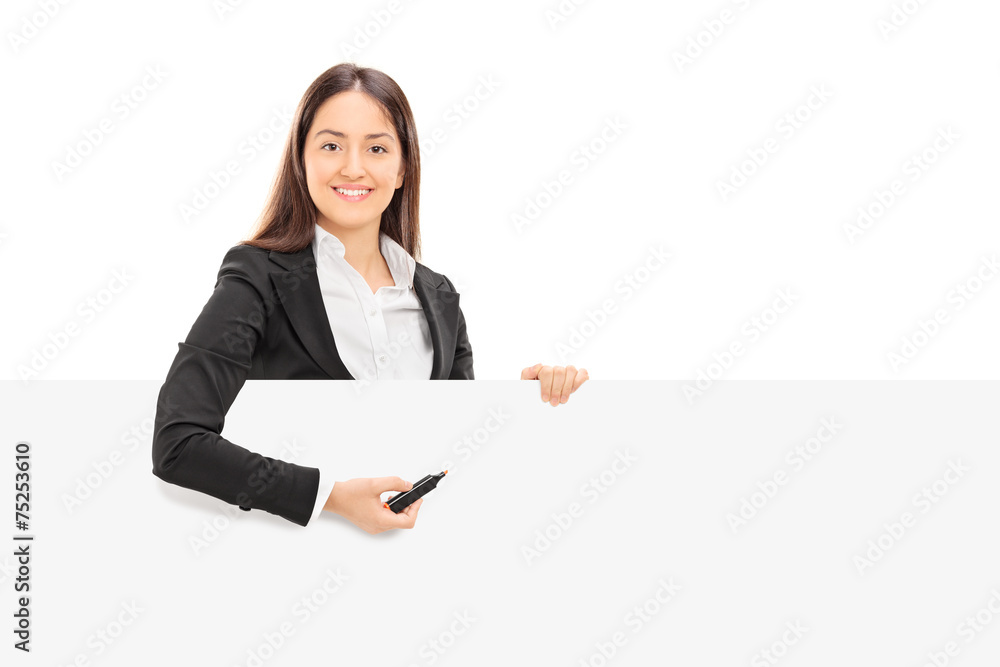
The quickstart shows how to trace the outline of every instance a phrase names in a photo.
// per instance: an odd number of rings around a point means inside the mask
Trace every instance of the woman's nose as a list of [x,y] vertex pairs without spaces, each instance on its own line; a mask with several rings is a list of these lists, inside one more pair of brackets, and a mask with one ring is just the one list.
[[361,156],[353,152],[349,152],[346,156],[346,161],[342,170],[343,175],[352,179],[358,178],[364,175],[365,173],[362,162]]

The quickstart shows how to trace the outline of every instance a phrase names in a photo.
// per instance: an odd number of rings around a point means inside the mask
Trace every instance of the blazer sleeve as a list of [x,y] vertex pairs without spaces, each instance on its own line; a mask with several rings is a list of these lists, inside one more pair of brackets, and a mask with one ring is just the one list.
[[[473,361],[473,355],[467,332],[466,321],[460,307],[459,308],[457,337],[455,354],[449,379],[465,379],[474,380]],[[450,289],[456,293],[454,285],[447,277],[443,276]]]
[[305,527],[310,520],[318,493],[319,470],[260,455],[232,442],[221,436],[227,413],[248,376],[255,348],[264,333],[271,294],[266,270],[254,270],[254,263],[267,255],[250,246],[235,246],[228,251],[221,266],[214,291],[179,349],[158,395],[152,443],[153,474],[164,481],[201,492],[247,509],[261,509]]

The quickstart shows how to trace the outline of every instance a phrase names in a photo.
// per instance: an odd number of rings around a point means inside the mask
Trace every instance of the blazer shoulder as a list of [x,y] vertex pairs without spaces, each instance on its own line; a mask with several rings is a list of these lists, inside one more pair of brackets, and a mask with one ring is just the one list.
[[240,244],[232,247],[226,252],[217,275],[217,285],[225,276],[230,276],[245,280],[255,286],[259,292],[266,293],[269,279],[269,251],[250,245]]
[[258,273],[267,269],[269,251],[251,245],[239,244],[230,248],[226,253],[220,267],[220,274],[227,271],[249,272]]
[[456,291],[450,280],[443,274],[436,272],[419,262],[416,262],[415,273],[420,273],[424,280],[436,289],[446,289],[452,291]]

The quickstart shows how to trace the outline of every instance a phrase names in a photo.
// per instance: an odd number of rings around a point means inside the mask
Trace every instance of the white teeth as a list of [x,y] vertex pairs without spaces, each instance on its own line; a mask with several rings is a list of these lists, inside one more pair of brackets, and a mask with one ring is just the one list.
[[369,193],[370,189],[350,190],[339,188],[335,188],[336,191],[347,196],[354,196],[363,195]]

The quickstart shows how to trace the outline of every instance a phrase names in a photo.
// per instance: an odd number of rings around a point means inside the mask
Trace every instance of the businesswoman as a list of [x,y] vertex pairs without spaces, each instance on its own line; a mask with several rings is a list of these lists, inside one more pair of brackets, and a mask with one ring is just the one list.
[[[158,395],[152,447],[153,473],[162,480],[208,494],[247,510],[261,509],[303,526],[324,510],[340,514],[369,533],[414,526],[422,498],[398,515],[383,506],[379,496],[386,491],[408,491],[412,484],[397,477],[361,478],[335,482],[326,472],[257,454],[220,436],[228,410],[246,379],[473,379],[473,356],[458,295],[451,280],[416,261],[420,250],[418,214],[420,167],[416,129],[408,102],[395,81],[378,70],[343,63],[327,70],[311,84],[297,107],[273,188],[253,235],[226,253],[212,294],[177,353]],[[585,369],[536,365],[522,370],[521,379],[540,380],[542,400],[559,406],[588,378]]]

